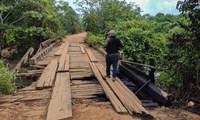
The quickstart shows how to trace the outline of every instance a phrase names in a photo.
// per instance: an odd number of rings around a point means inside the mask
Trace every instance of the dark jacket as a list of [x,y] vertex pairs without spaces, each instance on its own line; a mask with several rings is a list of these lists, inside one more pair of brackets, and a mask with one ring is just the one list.
[[106,47],[106,50],[107,54],[113,54],[118,53],[118,52],[123,46],[120,40],[115,36],[110,36],[110,39]]

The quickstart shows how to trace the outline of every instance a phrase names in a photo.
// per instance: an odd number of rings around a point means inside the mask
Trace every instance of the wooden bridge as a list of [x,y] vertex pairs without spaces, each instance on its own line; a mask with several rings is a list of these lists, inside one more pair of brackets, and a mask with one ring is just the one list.
[[[164,92],[151,83],[147,83],[145,89],[140,91],[136,96],[133,92],[138,90],[147,81],[143,80],[148,78],[129,66],[130,65],[124,63],[120,65],[120,69],[123,74],[114,82],[109,78],[103,78],[106,74],[105,65],[105,51],[102,49],[89,47],[84,41],[87,33],[80,33],[82,34],[73,35],[51,39],[41,43],[39,50],[29,60],[29,58],[33,52],[33,48],[29,49],[22,59],[13,70],[18,77],[27,77],[30,79],[38,78],[31,85],[21,89],[12,96],[5,96],[0,99],[0,103],[6,106],[8,104],[13,104],[14,108],[18,106],[17,104],[25,103],[33,100],[32,104],[38,104],[32,110],[30,105],[24,105],[25,109],[30,113],[34,111],[39,111],[34,116],[35,119],[43,119],[52,120],[72,118],[73,116],[73,103],[78,100],[85,101],[110,101],[111,104],[116,112],[126,114],[143,116],[150,115],[146,108],[149,106],[158,106],[158,104],[163,105],[168,101],[167,94],[163,94]],[[29,62],[26,72],[22,72],[23,65],[28,63]],[[25,118],[29,119],[32,117],[28,115]],[[137,83],[133,83],[136,79]]]

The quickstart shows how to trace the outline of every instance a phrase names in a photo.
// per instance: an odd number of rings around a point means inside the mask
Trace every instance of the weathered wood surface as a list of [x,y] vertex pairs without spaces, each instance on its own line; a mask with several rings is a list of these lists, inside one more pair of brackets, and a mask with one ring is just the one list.
[[81,51],[82,54],[85,54],[86,53],[85,50],[81,44],[79,44]]
[[70,42],[68,41],[66,41],[66,42],[62,44],[61,49],[62,47],[61,56],[59,59],[58,73],[59,72],[65,72],[69,71],[69,56],[68,51]]
[[100,73],[94,63],[90,63],[92,69],[94,74],[95,74],[95,75],[97,79],[101,85],[106,95],[110,101],[116,111],[116,112],[121,113],[127,113],[127,112],[126,108],[122,105],[121,101],[119,101],[119,100],[115,94],[113,92],[108,85],[103,79]]
[[52,44],[48,47],[47,47],[34,55],[29,61],[30,64],[36,64],[38,61],[40,59],[48,52],[58,43],[56,42]]
[[44,67],[46,66],[35,65],[30,65],[30,67],[42,69],[46,68]]
[[[129,69],[131,67],[127,65],[126,66],[120,65],[119,64],[119,68],[122,73],[123,73],[133,81],[133,83],[137,85],[137,86],[141,86],[147,82],[148,81],[147,77],[142,75],[143,74],[139,74],[141,73],[135,69],[135,71],[133,71],[133,68]],[[152,83],[151,82],[147,84],[143,89],[143,90],[151,96],[154,100],[162,105],[166,105],[169,102],[167,97],[163,96],[162,91]]]
[[52,39],[49,39],[41,43],[40,42],[40,46],[37,52],[36,53],[36,54],[40,52],[41,51],[55,42],[60,42],[61,38],[60,36]]
[[89,57],[91,62],[97,62],[98,61],[90,49],[86,49],[86,51]]
[[94,77],[94,75],[90,72],[73,72],[75,73],[70,73],[70,76],[71,80],[75,80],[86,79]]
[[79,46],[75,47],[69,47],[69,52],[80,52],[81,50]]
[[54,55],[56,56],[60,56],[65,46],[65,44],[62,44]]
[[70,63],[69,68],[72,69],[80,69],[78,68],[85,69],[89,69],[89,63],[87,62],[84,62],[80,63]]
[[28,49],[28,50],[21,59],[18,63],[13,69],[13,73],[14,73],[18,72],[22,65],[28,61],[29,57],[33,54],[34,50],[35,49],[31,47],[31,48]]
[[47,120],[57,120],[66,119],[70,117],[72,117],[72,110],[71,93],[71,89],[70,85],[69,72],[63,72],[61,73],[57,73],[55,84],[54,88],[53,89],[52,97],[50,101],[50,103],[48,109],[47,116]]
[[42,89],[46,87],[52,87],[53,85],[54,80],[55,78],[58,65],[58,61],[57,59],[53,59],[50,63],[44,70],[42,74],[37,83],[36,89]]
[[[106,81],[114,92],[119,99],[129,112],[130,114],[137,113],[142,114],[144,113],[149,114],[147,110],[142,106],[142,102],[138,99],[136,95],[129,90],[121,81],[118,77],[116,81],[112,81],[112,79],[110,78],[106,78]],[[97,65],[96,65],[103,77],[104,76],[106,75],[106,70],[104,66],[99,64]]]
[[16,93],[14,94],[16,95],[8,95],[1,97],[0,98],[0,103],[7,103],[12,102],[27,101],[31,101],[40,100],[49,99],[51,95],[51,93],[47,90],[40,92],[42,91],[38,91],[34,89],[34,90],[29,91],[31,90],[26,91],[28,90],[26,90],[20,91]]
[[59,61],[58,73],[59,72],[65,72],[69,71],[69,55],[65,53],[63,53],[60,58]]

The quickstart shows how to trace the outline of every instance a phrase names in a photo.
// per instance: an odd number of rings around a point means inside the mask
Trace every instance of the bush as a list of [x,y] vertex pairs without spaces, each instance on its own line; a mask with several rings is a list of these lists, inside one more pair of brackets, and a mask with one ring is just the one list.
[[15,76],[14,78],[13,74],[3,62],[3,61],[0,60],[0,93],[7,94],[11,94],[13,93],[15,89],[14,82]]
[[95,35],[90,32],[88,32],[85,42],[90,45],[93,46],[98,46],[98,41],[102,41],[103,42],[104,41],[104,37],[100,35]]

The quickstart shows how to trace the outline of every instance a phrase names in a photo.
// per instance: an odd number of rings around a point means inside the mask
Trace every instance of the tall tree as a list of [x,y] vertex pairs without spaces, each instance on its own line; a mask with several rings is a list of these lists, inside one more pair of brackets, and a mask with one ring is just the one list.
[[83,13],[83,24],[87,31],[90,31],[94,33],[103,33],[109,30],[107,29],[111,29],[107,27],[109,22],[115,24],[120,21],[125,21],[133,19],[136,19],[141,17],[140,12],[140,8],[136,6],[136,5],[132,3],[128,4],[128,3],[124,1],[114,0],[99,0],[101,1],[95,0],[77,0],[77,4],[81,6],[81,10]]
[[57,4],[58,4],[57,7],[57,11],[59,14],[59,19],[60,19],[63,30],[65,31],[64,34],[72,34],[77,33],[82,30],[79,16],[71,6],[69,6],[68,2],[62,1],[58,1]]
[[169,63],[174,71],[176,71],[174,75],[176,75],[180,88],[180,93],[179,97],[180,96],[187,94],[189,95],[187,96],[196,96],[198,92],[194,92],[200,90],[199,84],[200,84],[199,80],[200,60],[200,56],[199,52],[200,46],[199,47],[200,41],[200,11],[200,5],[199,0],[185,0],[183,1],[178,1],[177,6],[177,8],[185,18],[183,21],[179,21],[179,28],[177,28],[173,30],[174,34],[170,37],[170,41],[169,48],[170,48]]
[[0,36],[1,38],[0,43],[1,47],[3,47],[15,45],[22,46],[18,48],[23,48],[22,51],[27,49],[29,46],[33,46],[37,48],[38,44],[43,40],[47,38],[55,36],[59,31],[60,27],[60,23],[58,19],[57,20],[57,15],[55,7],[54,0],[39,0],[41,1],[35,0],[3,0],[1,1],[0,10]]

